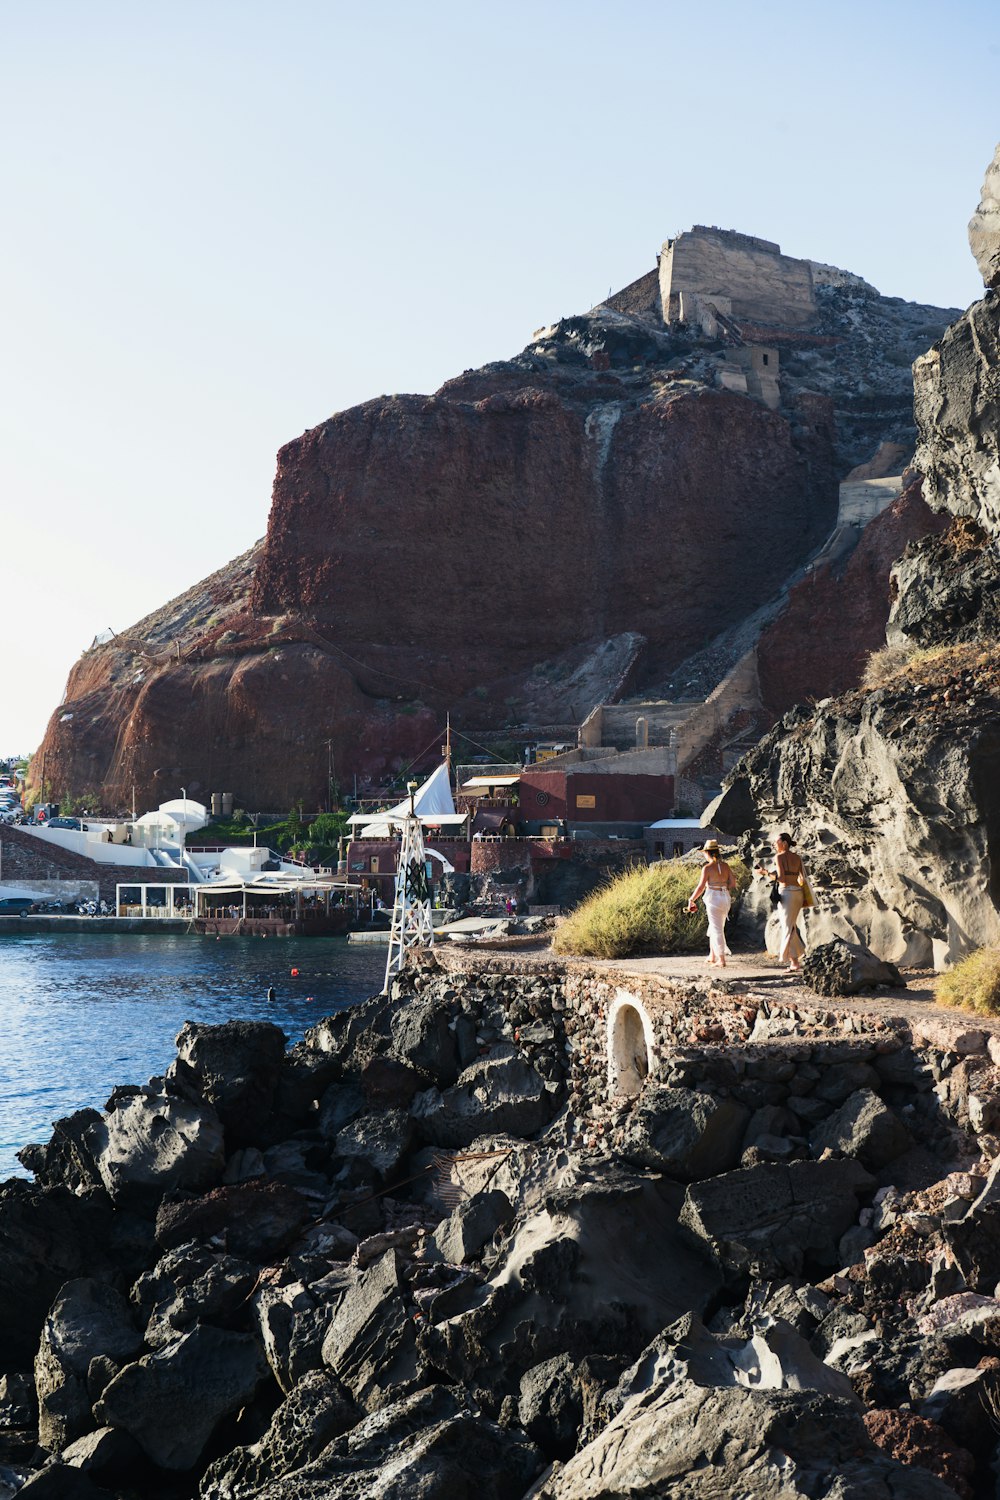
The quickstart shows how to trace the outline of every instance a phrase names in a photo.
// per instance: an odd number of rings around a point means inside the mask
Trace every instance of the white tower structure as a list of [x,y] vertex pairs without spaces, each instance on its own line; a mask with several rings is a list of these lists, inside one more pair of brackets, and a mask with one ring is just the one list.
[[434,940],[430,898],[426,870],[426,860],[421,820],[414,808],[415,781],[408,784],[409,809],[402,818],[402,838],[396,873],[393,914],[383,993],[388,993],[392,978],[404,969],[409,951],[417,947],[432,947]]

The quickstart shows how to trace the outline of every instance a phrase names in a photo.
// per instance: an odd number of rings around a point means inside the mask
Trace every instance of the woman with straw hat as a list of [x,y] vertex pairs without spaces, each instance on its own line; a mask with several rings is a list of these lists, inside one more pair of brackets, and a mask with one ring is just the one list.
[[736,887],[735,877],[729,865],[723,860],[717,839],[710,839],[701,847],[705,862],[699,882],[688,903],[687,912],[694,914],[699,897],[703,896],[707,916],[710,952],[707,962],[711,965],[725,967],[729,951],[725,938],[725,922],[731,906],[731,893]]

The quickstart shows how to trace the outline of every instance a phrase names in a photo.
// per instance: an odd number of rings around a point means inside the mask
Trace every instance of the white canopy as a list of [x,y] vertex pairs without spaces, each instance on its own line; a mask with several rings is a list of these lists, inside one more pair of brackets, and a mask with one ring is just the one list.
[[507,786],[516,785],[520,779],[520,775],[503,775],[494,777],[488,776],[475,776],[471,778],[462,785],[462,790],[484,788],[494,786]]
[[[456,813],[452,795],[448,766],[443,762],[414,794],[414,809],[423,825],[439,826],[463,822],[466,815]],[[383,812],[353,815],[349,820],[351,825],[359,828],[364,825],[367,832],[370,825],[387,825],[387,832],[369,834],[374,837],[388,837],[388,825],[400,825],[410,810],[410,800],[408,796],[393,807]]]

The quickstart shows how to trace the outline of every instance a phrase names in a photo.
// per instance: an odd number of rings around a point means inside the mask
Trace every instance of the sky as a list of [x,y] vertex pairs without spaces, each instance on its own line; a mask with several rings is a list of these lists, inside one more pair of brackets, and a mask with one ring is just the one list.
[[658,0],[525,0],[363,4],[358,0],[0,0],[0,272],[4,294],[0,346],[0,596],[5,639],[0,687],[0,755],[34,750],[80,651],[109,626],[119,632],[243,551],[265,532],[277,448],[335,412],[384,393],[433,391],[450,375],[521,350],[536,327],[585,309],[652,267],[662,241],[697,221],[777,239],[785,252],[854,270],[891,296],[963,308],[983,293],[965,231],[999,133],[1000,8],[991,0],[847,0],[837,5],[717,0],[711,8]]

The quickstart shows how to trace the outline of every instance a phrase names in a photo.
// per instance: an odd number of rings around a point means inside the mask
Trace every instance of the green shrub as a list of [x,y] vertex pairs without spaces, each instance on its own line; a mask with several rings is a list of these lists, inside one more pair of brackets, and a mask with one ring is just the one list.
[[311,843],[335,846],[341,836],[349,831],[348,816],[347,812],[335,812],[333,813],[322,813],[316,816],[308,826],[308,837]]
[[[592,894],[557,927],[552,944],[554,952],[606,958],[620,958],[640,953],[687,953],[707,947],[707,922],[701,902],[695,915],[689,915],[685,908],[701,874],[697,867],[673,859],[624,872]],[[750,873],[740,860],[730,860],[737,883],[736,900],[749,885]]]
[[978,949],[941,976],[935,987],[935,999],[939,1004],[987,1015],[1000,1015],[1000,949],[987,947]]

